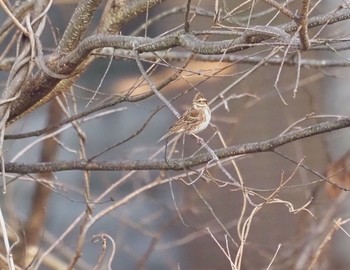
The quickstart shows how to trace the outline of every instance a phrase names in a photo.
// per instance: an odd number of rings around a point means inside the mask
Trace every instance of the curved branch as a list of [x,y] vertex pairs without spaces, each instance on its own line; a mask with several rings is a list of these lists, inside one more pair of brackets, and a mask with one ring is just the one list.
[[[152,52],[169,49],[178,46],[182,46],[189,51],[202,54],[222,54],[225,52],[235,52],[252,47],[252,44],[263,41],[270,38],[279,38],[287,43],[288,41],[282,34],[278,36],[277,28],[282,32],[290,33],[297,30],[298,26],[294,21],[280,26],[272,27],[260,27],[256,29],[253,28],[243,33],[242,37],[236,39],[232,39],[220,41],[204,41],[190,34],[184,34],[181,30],[172,34],[158,38],[106,35],[97,35],[91,36],[82,41],[77,48],[60,61],[70,63],[74,65],[79,62],[79,58],[86,57],[92,50],[103,47],[113,47],[117,49],[137,50],[140,52]],[[331,24],[345,20],[350,19],[350,9],[342,9],[334,12],[309,18],[308,23],[308,28],[319,26],[326,23]]]
[[[22,2],[20,6],[14,10],[12,12],[13,16],[18,19],[17,20],[21,21],[25,15],[26,14],[30,11],[33,6],[35,2],[36,1],[25,1],[27,2]],[[8,17],[4,22],[3,21],[0,27],[0,42],[2,42],[5,38],[11,28],[14,25],[13,22],[12,18]]]
[[[350,17],[350,9],[348,8],[344,8],[334,11],[330,12],[326,14],[319,15],[309,18],[308,19],[307,24],[307,28],[311,28],[328,24],[332,24],[349,19]],[[279,27],[281,28],[288,33],[290,33],[298,30],[299,25],[295,22],[294,21],[285,24]]]
[[[212,159],[211,153],[207,153],[188,158],[167,160],[145,160],[123,161],[105,161],[99,162],[71,161],[52,162],[31,164],[21,163],[5,163],[5,171],[8,173],[17,173],[21,174],[34,173],[75,170],[102,171],[120,171],[143,170],[170,170],[179,171],[186,168],[190,168],[207,163]],[[276,148],[294,141],[324,133],[348,127],[350,126],[350,118],[342,118],[337,120],[324,122],[310,126],[300,130],[290,132],[266,141],[256,142],[224,148],[218,149],[214,151],[219,159],[223,159],[245,154],[248,154],[273,151]]]
[[143,0],[121,1],[117,1],[111,0],[107,1],[102,17],[100,25],[97,33],[107,33],[114,34],[119,32],[121,27],[127,22],[131,19],[135,17],[149,9],[163,2],[165,0]]
[[95,11],[100,4],[102,0],[82,0],[84,1],[79,1],[78,5],[75,10],[71,19],[64,33],[60,42],[59,43],[55,54],[59,54],[69,52],[75,48],[78,44],[81,39],[81,37],[85,32],[92,18]]
[[[96,35],[87,38],[80,43],[77,48],[67,55],[50,60],[47,65],[52,71],[58,74],[72,74],[90,53],[92,50],[103,47],[112,47],[121,49],[136,50],[139,52],[154,52],[169,49],[180,45],[189,51],[204,54],[221,54],[239,51],[255,46],[254,44],[258,43],[270,38],[274,38],[278,40],[282,40],[285,45],[289,45],[284,32],[289,33],[297,30],[298,26],[295,22],[279,26],[279,31],[276,31],[277,27],[259,27],[250,29],[244,32],[241,37],[234,39],[219,41],[204,41],[189,33],[187,34],[181,31],[170,34],[166,36],[154,38],[108,35]],[[21,88],[21,97],[11,104],[11,111],[8,123],[13,122],[40,101],[42,105],[47,101],[46,97],[51,94],[52,90],[61,80],[52,78],[42,70]],[[308,27],[315,27],[326,23],[330,24],[350,18],[350,9],[342,9],[328,14],[313,17],[308,19]],[[295,46],[299,46],[298,42]]]

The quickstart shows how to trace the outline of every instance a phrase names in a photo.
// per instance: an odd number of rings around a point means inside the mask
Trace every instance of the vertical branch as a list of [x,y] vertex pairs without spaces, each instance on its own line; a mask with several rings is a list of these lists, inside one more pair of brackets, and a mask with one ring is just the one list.
[[308,35],[308,18],[309,6],[310,0],[303,0],[300,18],[299,21],[300,28],[299,35],[301,44],[301,48],[302,50],[306,50],[310,47],[310,43]]
[[1,269],[5,269],[5,267],[6,267],[11,270],[15,270],[15,266],[14,264],[13,257],[10,246],[9,242],[9,238],[7,232],[6,224],[1,208],[0,209],[0,226],[3,236],[3,240],[6,252],[7,265],[2,265],[1,261],[0,264]]
[[[80,127],[76,121],[75,120],[72,124],[77,133],[77,134],[79,138],[79,148],[80,146],[79,154],[79,158],[82,160],[87,161],[86,148],[85,150],[86,144],[86,135],[85,133]],[[90,207],[91,202],[90,181],[90,172],[88,171],[84,171],[84,185],[85,191],[84,193],[87,206],[87,213],[91,214],[92,210],[91,205]],[[73,91],[71,91],[73,103],[74,113],[76,114],[78,113],[77,102]],[[65,116],[69,117],[69,115],[67,111]]]
[[185,15],[184,30],[187,34],[188,33],[190,29],[189,20],[189,15],[191,4],[191,0],[187,0],[186,9]]
[[[21,265],[28,261],[32,260],[32,258],[25,258],[27,257],[22,255],[25,254],[25,248],[30,247],[37,246],[40,240],[43,231],[45,226],[46,211],[45,211],[49,198],[51,194],[51,189],[42,184],[37,184],[37,185],[32,197],[32,207],[28,216],[24,229],[24,234],[25,241],[21,241],[21,245],[19,251],[16,255],[17,255]],[[54,139],[55,138],[49,138],[43,142],[41,153],[41,162],[50,162],[55,160],[58,150],[58,145]],[[56,124],[60,122],[62,118],[62,112],[57,102],[55,101],[50,103],[50,104],[47,122],[47,126],[52,124]],[[40,173],[39,177],[50,181],[52,177],[52,173]]]

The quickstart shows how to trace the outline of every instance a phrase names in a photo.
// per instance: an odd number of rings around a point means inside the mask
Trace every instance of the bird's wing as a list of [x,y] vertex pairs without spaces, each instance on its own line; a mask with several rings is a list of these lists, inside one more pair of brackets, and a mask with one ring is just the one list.
[[167,133],[158,140],[158,142],[166,138],[172,134],[175,133],[184,132],[186,127],[189,125],[192,125],[198,121],[200,121],[199,116],[198,118],[200,111],[193,108],[192,108],[188,110],[169,128],[169,129],[168,133]]
[[199,119],[199,115],[200,111],[193,108],[191,108],[184,113],[182,117],[181,117],[176,121],[172,127],[179,127],[177,126],[192,124],[198,121]]

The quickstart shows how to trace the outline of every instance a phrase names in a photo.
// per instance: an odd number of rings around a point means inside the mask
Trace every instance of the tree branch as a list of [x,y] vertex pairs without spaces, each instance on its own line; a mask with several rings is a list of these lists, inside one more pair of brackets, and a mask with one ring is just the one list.
[[[206,153],[188,158],[167,160],[145,160],[123,161],[107,161],[97,162],[75,161],[71,161],[51,162],[31,164],[21,163],[13,163],[9,162],[5,163],[5,171],[8,173],[17,173],[21,174],[50,172],[59,171],[78,170],[101,171],[120,171],[143,170],[171,170],[178,171],[204,164],[211,160],[213,155]],[[250,143],[218,149],[214,151],[219,159],[223,159],[245,154],[268,152],[272,151],[276,148],[294,141],[324,133],[348,127],[350,126],[350,118],[342,118],[333,121],[329,121],[307,127],[300,130],[290,132],[266,141],[256,142]]]
[[[256,46],[255,44],[270,38],[274,38],[278,40],[282,40],[282,44],[288,46],[290,41],[286,40],[286,34],[298,30],[298,25],[294,22],[277,27],[261,27],[248,29],[239,38],[220,41],[204,41],[189,33],[187,34],[180,31],[165,36],[153,38],[109,35],[96,35],[88,37],[79,44],[75,50],[60,58],[51,60],[46,64],[52,71],[58,74],[72,74],[90,53],[92,50],[104,47],[113,47],[119,49],[137,50],[139,52],[154,52],[168,49],[180,46],[189,51],[202,54],[220,54],[236,52]],[[24,85],[21,90],[22,93],[20,98],[11,104],[11,112],[9,118],[9,123],[20,117],[23,113],[31,108],[40,101],[41,104],[45,103],[47,97],[52,91],[52,90],[61,80],[51,77],[43,71],[41,71]],[[350,18],[350,9],[342,9],[327,14],[313,17],[308,19],[308,27],[316,27],[325,23],[330,24]],[[296,47],[300,43],[296,41]]]
[[82,0],[84,1],[79,1],[78,5],[75,10],[73,15],[63,35],[61,40],[58,45],[56,52],[54,54],[58,55],[59,54],[69,52],[75,48],[79,43],[83,34],[84,34],[92,18],[95,11],[100,4],[102,0]]
[[306,50],[310,47],[310,43],[308,33],[308,26],[307,28],[308,22],[308,16],[310,0],[303,0],[301,11],[300,20],[299,19],[300,29],[299,34],[301,45],[302,50]]

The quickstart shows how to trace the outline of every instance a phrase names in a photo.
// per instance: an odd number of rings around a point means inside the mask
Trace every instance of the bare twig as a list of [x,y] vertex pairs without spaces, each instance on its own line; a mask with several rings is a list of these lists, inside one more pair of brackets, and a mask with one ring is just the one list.
[[13,254],[12,254],[9,242],[6,225],[4,217],[2,213],[1,206],[0,208],[0,225],[2,233],[4,245],[5,245],[6,255],[7,263],[10,270],[15,270],[15,266],[13,258]]
[[294,21],[297,21],[297,16],[287,8],[283,5],[282,5],[277,2],[273,0],[262,0],[265,2],[276,8],[278,10],[283,14],[285,15]]
[[191,4],[191,0],[187,0],[186,7],[186,9],[184,19],[185,20],[184,25],[184,30],[187,34],[189,32],[190,28],[189,19],[189,15]]

